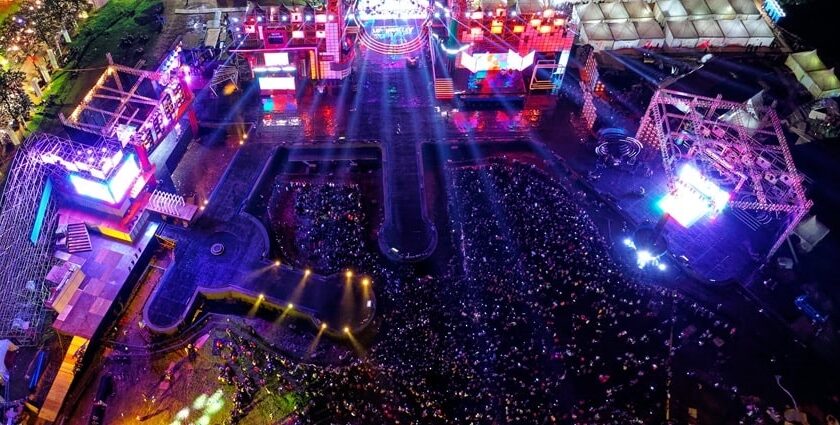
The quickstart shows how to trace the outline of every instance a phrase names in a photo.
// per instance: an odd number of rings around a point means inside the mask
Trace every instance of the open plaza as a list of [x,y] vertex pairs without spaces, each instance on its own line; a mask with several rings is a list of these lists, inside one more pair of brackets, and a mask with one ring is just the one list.
[[826,1],[738,0],[0,0],[0,420],[13,424],[245,424],[752,424],[837,425],[840,412],[840,355],[837,216],[840,123],[838,53],[809,24]]

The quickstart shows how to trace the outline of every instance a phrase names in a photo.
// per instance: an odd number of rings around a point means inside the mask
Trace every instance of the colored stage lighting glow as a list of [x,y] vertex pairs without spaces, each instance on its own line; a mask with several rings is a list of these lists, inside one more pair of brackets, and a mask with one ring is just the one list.
[[358,0],[356,6],[357,16],[364,20],[424,19],[428,18],[430,6],[428,1],[412,0]]
[[87,179],[76,174],[70,174],[69,179],[77,194],[91,198],[111,203],[115,201],[114,200],[107,185],[97,181]]
[[714,217],[724,209],[730,198],[730,194],[706,178],[693,166],[686,164],[681,167],[677,175],[676,190],[662,198],[658,203],[659,209],[668,214],[684,227],[688,228],[704,217],[709,216]]
[[294,77],[259,77],[258,79],[261,90],[295,90],[295,81]]
[[141,170],[133,154],[128,154],[122,164],[107,183],[114,200],[117,202],[121,201],[132,186],[141,173]]

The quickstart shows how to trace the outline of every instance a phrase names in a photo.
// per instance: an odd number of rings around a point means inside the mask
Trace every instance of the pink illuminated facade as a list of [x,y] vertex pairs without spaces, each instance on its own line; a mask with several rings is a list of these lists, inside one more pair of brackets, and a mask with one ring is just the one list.
[[352,49],[345,33],[344,3],[337,0],[329,0],[319,9],[276,2],[265,1],[258,4],[250,3],[243,22],[234,28],[237,46],[231,51],[243,55],[249,62],[254,77],[258,82],[263,93],[269,94],[279,91],[294,91],[304,80],[325,81],[335,81],[345,79],[351,72]]

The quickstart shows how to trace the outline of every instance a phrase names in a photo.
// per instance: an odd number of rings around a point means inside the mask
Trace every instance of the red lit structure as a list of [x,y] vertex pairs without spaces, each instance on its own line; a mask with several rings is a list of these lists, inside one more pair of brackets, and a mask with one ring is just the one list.
[[[457,25],[450,25],[450,31],[454,30],[457,41],[461,46],[457,51],[443,50],[450,55],[455,55],[455,68],[469,70],[471,75],[465,88],[466,92],[481,92],[484,85],[489,86],[502,74],[508,77],[513,74],[524,79],[530,76],[530,90],[553,90],[559,87],[575,37],[568,10],[542,7],[531,3],[517,2],[512,5],[482,0],[477,7],[471,7],[463,0],[454,0],[450,2],[452,19]],[[524,95],[524,85],[521,89]]]
[[239,54],[247,59],[264,95],[280,91],[293,91],[304,81],[333,81],[345,79],[351,72],[352,51],[350,42],[345,33],[344,3],[338,0],[327,0],[321,8],[317,9],[311,6],[298,6],[281,1],[264,0],[258,4],[250,3],[242,24],[234,28],[237,40],[230,52]]

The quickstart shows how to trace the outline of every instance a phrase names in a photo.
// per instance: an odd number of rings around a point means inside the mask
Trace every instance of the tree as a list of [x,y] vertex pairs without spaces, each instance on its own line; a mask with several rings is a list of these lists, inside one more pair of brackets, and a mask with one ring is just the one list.
[[0,123],[4,124],[10,121],[17,121],[18,124],[22,124],[24,120],[28,118],[33,105],[30,98],[23,88],[26,81],[26,75],[22,72],[14,70],[4,70],[0,69]]

